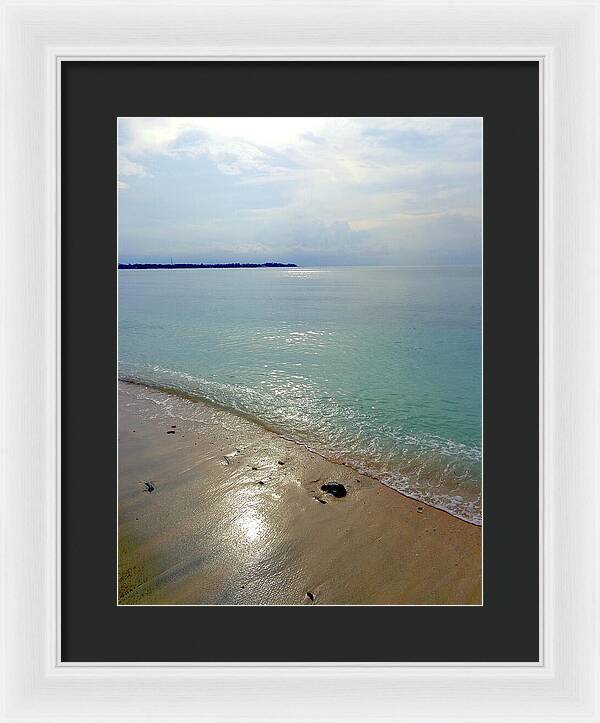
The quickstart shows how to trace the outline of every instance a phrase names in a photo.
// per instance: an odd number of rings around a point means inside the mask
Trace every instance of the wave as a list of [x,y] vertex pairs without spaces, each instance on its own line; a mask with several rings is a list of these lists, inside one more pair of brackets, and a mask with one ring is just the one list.
[[375,479],[406,496],[445,511],[454,516],[477,525],[482,525],[481,466],[482,458],[481,449],[431,434],[417,434],[398,430],[386,425],[373,429],[360,411],[339,405],[335,399],[313,396],[305,406],[316,408],[277,407],[277,400],[270,399],[260,390],[242,385],[207,379],[157,365],[136,366],[119,363],[119,380],[144,386],[192,401],[204,402],[242,417],[333,462],[341,463]]

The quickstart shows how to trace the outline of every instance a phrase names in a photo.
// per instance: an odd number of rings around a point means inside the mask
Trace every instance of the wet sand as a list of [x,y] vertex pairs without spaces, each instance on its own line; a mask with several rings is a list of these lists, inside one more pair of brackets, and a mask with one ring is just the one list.
[[[481,604],[481,528],[408,498],[353,469],[330,461],[246,419],[204,403],[193,402],[138,385],[119,382],[119,604],[303,605],[360,604]],[[342,482],[348,495],[338,499],[320,490],[322,483]]]

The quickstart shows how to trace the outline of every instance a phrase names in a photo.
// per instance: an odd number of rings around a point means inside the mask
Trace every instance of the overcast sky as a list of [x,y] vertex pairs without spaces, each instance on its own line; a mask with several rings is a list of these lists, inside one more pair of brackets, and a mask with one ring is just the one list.
[[481,254],[482,119],[476,118],[120,118],[118,122],[119,261],[191,262],[266,261],[294,262],[303,265],[401,265],[479,263]]

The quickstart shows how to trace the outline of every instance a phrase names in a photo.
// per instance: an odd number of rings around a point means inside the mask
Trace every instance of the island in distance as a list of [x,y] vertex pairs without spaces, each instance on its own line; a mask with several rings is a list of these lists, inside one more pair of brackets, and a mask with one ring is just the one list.
[[267,262],[265,263],[222,263],[208,264],[176,263],[167,264],[145,263],[126,264],[118,263],[118,269],[179,269],[212,268],[288,268],[292,267],[297,268],[297,264],[289,263]]

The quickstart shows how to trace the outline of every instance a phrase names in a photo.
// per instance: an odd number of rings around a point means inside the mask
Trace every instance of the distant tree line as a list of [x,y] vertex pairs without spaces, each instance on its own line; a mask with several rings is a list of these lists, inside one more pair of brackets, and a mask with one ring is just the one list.
[[188,264],[184,263],[168,264],[140,263],[128,264],[118,263],[118,269],[179,269],[202,268],[283,268],[296,267],[298,265],[291,263],[266,262],[261,264],[257,263],[235,263],[197,264]]

